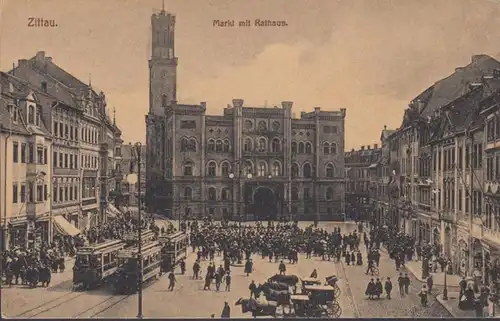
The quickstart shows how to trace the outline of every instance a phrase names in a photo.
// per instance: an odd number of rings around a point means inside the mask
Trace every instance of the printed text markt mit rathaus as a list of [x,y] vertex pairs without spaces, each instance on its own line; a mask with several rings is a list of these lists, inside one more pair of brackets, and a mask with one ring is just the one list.
[[284,27],[288,26],[287,21],[281,20],[267,20],[255,19],[252,25],[252,20],[248,19],[246,20],[241,20],[237,21],[233,20],[213,20],[213,27],[250,27],[254,26],[259,27]]

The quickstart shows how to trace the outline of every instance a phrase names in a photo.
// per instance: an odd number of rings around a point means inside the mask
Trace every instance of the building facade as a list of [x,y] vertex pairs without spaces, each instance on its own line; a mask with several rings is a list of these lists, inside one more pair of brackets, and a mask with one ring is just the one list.
[[49,121],[43,113],[44,94],[38,94],[21,81],[5,73],[1,73],[0,128],[1,157],[0,182],[1,188],[0,204],[2,204],[2,248],[9,248],[10,244],[23,246],[36,242],[46,241],[51,231],[49,220],[51,206],[49,197],[52,186],[52,138],[48,127]]
[[353,149],[349,152],[345,152],[346,182],[346,208],[348,209],[346,215],[350,218],[356,220],[368,220],[373,206],[371,191],[376,178],[376,173],[381,157],[381,150],[376,143],[373,148],[369,145],[363,146],[358,150]]
[[[457,68],[453,74],[437,82],[411,101],[405,113],[401,128],[382,135],[382,162],[388,165],[388,173],[379,176],[377,207],[374,211],[374,216],[382,214],[383,220],[393,222],[403,231],[411,235],[419,242],[433,245],[451,259],[454,272],[463,275],[470,275],[474,272],[487,275],[488,263],[492,257],[499,258],[500,236],[495,229],[499,218],[496,192],[497,178],[497,126],[498,94],[500,87],[500,63],[487,55],[475,55],[468,66]],[[380,196],[386,189],[385,198]]]
[[[97,93],[90,84],[85,84],[52,62],[52,58],[47,56],[41,50],[32,59],[20,59],[17,66],[1,76],[16,82],[28,91],[33,92],[33,100],[37,105],[37,112],[50,140],[50,148],[46,152],[50,154],[42,160],[47,159],[50,170],[43,171],[52,184],[47,185],[48,191],[43,196],[47,195],[47,210],[49,221],[46,236],[50,241],[55,233],[71,235],[92,225],[100,224],[106,221],[106,208],[110,191],[114,190],[114,152],[117,139],[121,133],[116,125],[107,115],[105,95],[101,92]],[[7,218],[7,223],[12,225],[14,218]],[[32,116],[28,113],[27,124],[29,124]],[[37,215],[36,220],[40,221],[42,216]],[[7,176],[7,185],[11,179]],[[41,150],[43,156],[46,150]],[[2,94],[6,91],[2,87]]]
[[150,212],[163,212],[171,217],[212,215],[219,218],[250,219],[289,216],[296,218],[344,219],[345,209],[344,134],[345,108],[338,111],[325,111],[318,107],[308,113],[302,112],[299,119],[292,116],[292,102],[284,101],[280,107],[268,108],[244,106],[243,99],[233,99],[232,104],[224,109],[223,115],[206,115],[206,102],[195,105],[179,104],[176,100],[176,72],[178,60],[175,56],[174,45],[175,17],[163,11],[152,16],[152,56],[149,62],[150,72],[150,111],[146,117],[147,137],[146,203]]

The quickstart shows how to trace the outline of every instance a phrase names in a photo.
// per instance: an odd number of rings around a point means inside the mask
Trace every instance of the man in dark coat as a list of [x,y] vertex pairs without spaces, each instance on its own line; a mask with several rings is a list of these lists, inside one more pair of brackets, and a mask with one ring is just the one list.
[[230,318],[230,307],[227,301],[226,303],[225,301],[224,306],[221,314],[221,318]]
[[257,287],[255,283],[254,284],[254,280],[252,280],[249,286],[250,294],[250,298],[255,297],[256,297],[256,291]]
[[387,277],[387,279],[384,285],[385,290],[387,298],[387,299],[391,299],[392,283],[390,277]]
[[248,277],[251,272],[252,274],[253,267],[253,263],[251,259],[250,259],[246,261],[245,266],[245,272]]
[[281,261],[279,267],[279,274],[281,275],[285,275],[286,273],[286,266],[283,261]]

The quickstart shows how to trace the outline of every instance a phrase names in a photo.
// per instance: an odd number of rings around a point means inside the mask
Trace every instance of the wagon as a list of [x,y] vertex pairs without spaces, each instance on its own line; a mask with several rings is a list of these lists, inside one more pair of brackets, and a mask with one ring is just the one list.
[[301,280],[302,284],[302,286],[313,285],[321,285],[321,281],[319,279],[315,278],[305,278]]
[[310,286],[304,286],[303,289],[304,293],[303,294],[308,296],[310,301],[309,307],[307,312],[308,316],[317,317],[326,317],[324,318],[334,317],[339,318],[342,313],[341,307],[336,300],[335,291],[333,287],[328,285],[324,286],[318,285],[312,285]]
[[308,295],[291,295],[291,297],[290,297],[293,309],[293,316],[300,317],[306,317],[309,310],[310,304],[310,299]]
[[326,285],[328,285],[333,287],[335,291],[335,298],[337,298],[340,296],[341,292],[340,288],[337,283],[338,279],[335,275],[333,275],[325,278],[326,282],[325,286]]

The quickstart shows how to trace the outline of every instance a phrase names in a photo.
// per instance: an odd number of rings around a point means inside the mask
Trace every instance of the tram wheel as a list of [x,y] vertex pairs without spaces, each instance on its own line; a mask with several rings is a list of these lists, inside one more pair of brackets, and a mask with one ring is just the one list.
[[328,310],[328,315],[333,317],[338,318],[341,316],[342,312],[342,310],[338,302],[335,301],[330,304],[329,304],[327,308]]

